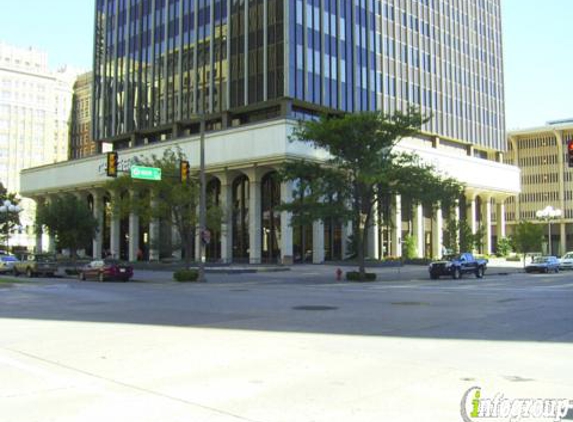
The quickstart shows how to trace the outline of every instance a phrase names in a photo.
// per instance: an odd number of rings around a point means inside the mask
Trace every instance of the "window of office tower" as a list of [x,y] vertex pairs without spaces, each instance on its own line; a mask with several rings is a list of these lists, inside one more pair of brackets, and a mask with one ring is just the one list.
[[218,112],[227,107],[227,81],[229,72],[227,62],[228,14],[226,1],[197,0],[97,0],[96,7],[94,82],[95,88],[94,114],[96,121],[95,136],[99,139],[192,118],[200,112]]

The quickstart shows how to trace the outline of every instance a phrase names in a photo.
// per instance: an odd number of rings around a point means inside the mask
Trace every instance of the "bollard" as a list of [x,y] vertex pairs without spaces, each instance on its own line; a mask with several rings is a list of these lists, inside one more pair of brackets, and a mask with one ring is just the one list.
[[342,272],[343,271],[339,268],[338,267],[335,273],[336,273],[336,280],[339,281],[341,280]]

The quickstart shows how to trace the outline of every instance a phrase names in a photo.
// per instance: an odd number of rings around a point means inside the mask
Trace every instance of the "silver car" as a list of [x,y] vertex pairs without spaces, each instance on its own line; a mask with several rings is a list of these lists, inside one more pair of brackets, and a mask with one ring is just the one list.
[[13,272],[14,264],[19,261],[16,257],[9,255],[0,255],[0,273],[2,273]]
[[560,270],[573,270],[573,252],[567,252],[560,260]]
[[559,272],[560,261],[557,257],[553,256],[542,256],[534,258],[533,262],[525,267],[525,271],[528,273],[535,272],[544,273],[555,272],[555,273]]

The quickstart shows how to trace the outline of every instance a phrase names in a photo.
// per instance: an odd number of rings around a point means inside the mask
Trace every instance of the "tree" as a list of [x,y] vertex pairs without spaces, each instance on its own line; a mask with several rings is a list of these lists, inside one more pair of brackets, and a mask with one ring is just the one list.
[[485,227],[481,226],[477,228],[476,233],[473,233],[470,226],[466,220],[460,220],[450,219],[447,224],[444,233],[444,246],[453,253],[470,252],[475,250],[479,251],[483,245],[483,239],[485,235]]
[[[0,238],[2,243],[7,245],[10,234],[14,229],[20,225],[20,221],[19,212],[4,212],[0,214]],[[17,206],[21,202],[15,193],[9,193],[3,185],[4,184],[0,183],[0,206],[6,201],[10,201],[11,204]]]
[[462,221],[460,221],[452,218],[447,221],[445,230],[444,231],[443,242],[444,246],[449,252],[454,253],[460,253],[461,231]]
[[543,228],[540,226],[527,221],[520,221],[515,230],[513,241],[517,252],[523,253],[523,262],[525,267],[526,253],[529,252],[535,252],[541,250],[543,238]]
[[294,224],[308,224],[314,221],[329,218],[342,222],[353,221],[355,241],[360,277],[364,279],[365,267],[366,229],[371,223],[375,203],[399,194],[409,197],[415,202],[430,204],[448,204],[461,195],[462,186],[454,180],[439,176],[432,167],[424,164],[415,155],[396,152],[393,148],[402,138],[417,135],[421,126],[426,120],[415,109],[409,109],[406,113],[398,112],[392,115],[385,115],[379,112],[368,112],[332,117],[323,116],[319,120],[302,122],[293,132],[290,141],[299,141],[326,152],[329,157],[324,163],[301,160],[286,162],[281,172],[283,180],[295,181],[294,202],[281,204],[282,209],[292,212]]
[[36,223],[38,228],[45,226],[50,234],[55,237],[59,247],[69,249],[73,260],[76,256],[76,251],[91,241],[92,241],[98,228],[98,223],[87,204],[70,194],[65,194],[38,208]]
[[[184,183],[180,181],[180,163],[187,160],[186,155],[178,147],[174,150],[170,149],[165,150],[162,157],[154,155],[148,158],[138,157],[138,165],[160,168],[162,172],[162,179],[158,181],[149,181],[134,179],[127,175],[123,175],[108,183],[107,187],[116,193],[120,214],[123,218],[131,212],[136,213],[144,224],[149,223],[153,218],[168,222],[175,228],[179,237],[184,254],[186,267],[190,267],[197,222],[197,208],[199,204],[199,184],[197,178],[190,177],[188,181]],[[219,231],[223,216],[220,207],[216,206],[215,201],[207,200],[207,228],[213,231]]]

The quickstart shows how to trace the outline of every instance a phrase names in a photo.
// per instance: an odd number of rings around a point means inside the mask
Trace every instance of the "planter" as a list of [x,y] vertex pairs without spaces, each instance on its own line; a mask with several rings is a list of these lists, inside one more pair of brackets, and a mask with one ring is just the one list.
[[346,280],[350,281],[361,282],[368,282],[375,281],[376,279],[376,274],[374,273],[364,273],[365,279],[360,279],[360,273],[356,271],[352,271],[350,272],[346,272]]

